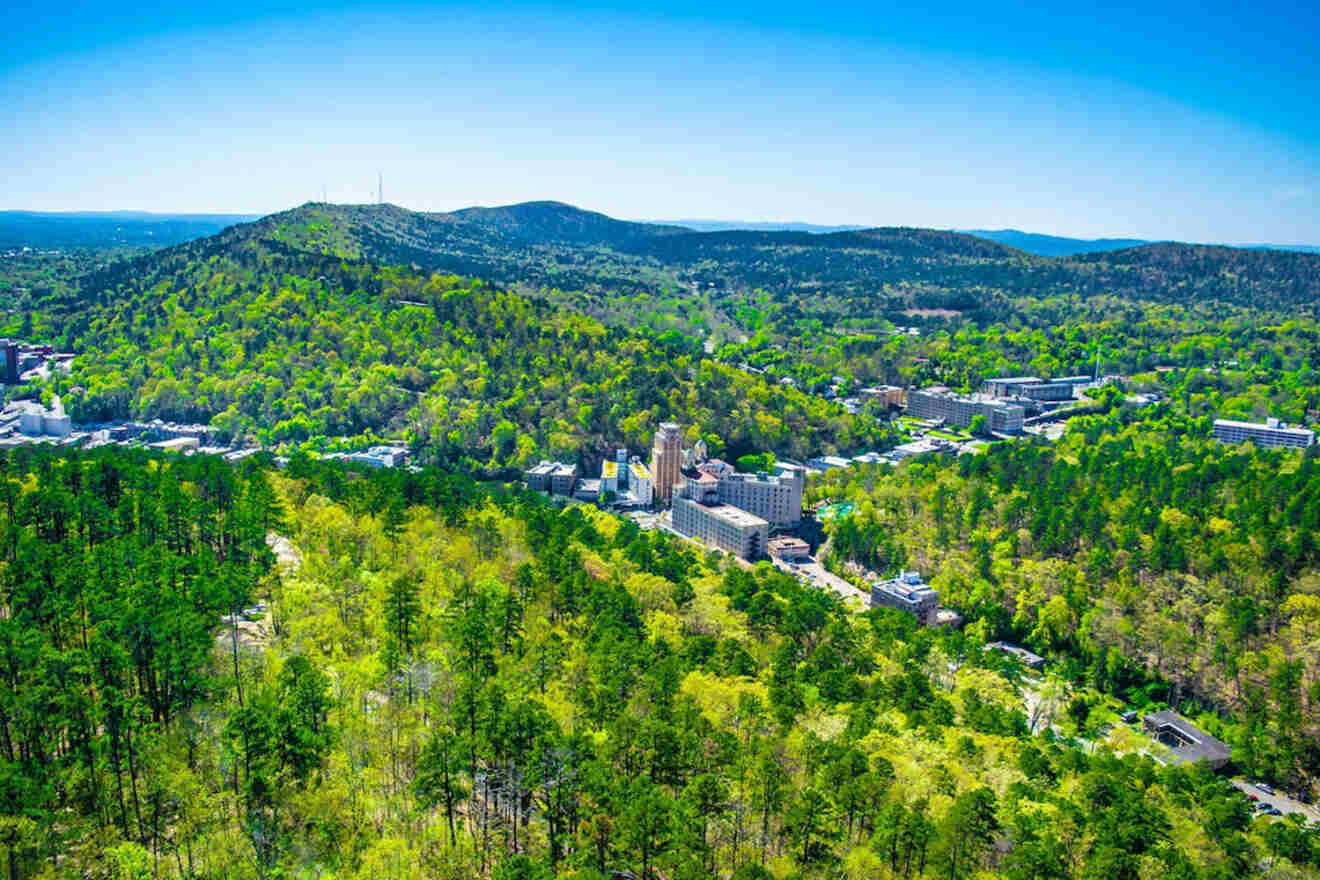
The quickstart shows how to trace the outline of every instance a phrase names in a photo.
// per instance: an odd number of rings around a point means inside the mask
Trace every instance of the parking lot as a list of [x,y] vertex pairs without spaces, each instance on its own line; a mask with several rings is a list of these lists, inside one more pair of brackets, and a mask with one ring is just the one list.
[[1305,817],[1308,822],[1320,822],[1320,812],[1314,805],[1306,805],[1288,796],[1278,792],[1271,794],[1256,788],[1254,784],[1243,778],[1236,778],[1232,780],[1233,785],[1250,797],[1254,796],[1257,802],[1270,804],[1279,810],[1284,817],[1292,813],[1299,813]]

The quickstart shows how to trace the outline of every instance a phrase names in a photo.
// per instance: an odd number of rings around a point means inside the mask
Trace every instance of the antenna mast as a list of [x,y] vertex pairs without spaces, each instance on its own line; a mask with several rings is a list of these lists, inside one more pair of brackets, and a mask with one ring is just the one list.
[[382,172],[378,171],[378,203],[383,205],[383,176]]

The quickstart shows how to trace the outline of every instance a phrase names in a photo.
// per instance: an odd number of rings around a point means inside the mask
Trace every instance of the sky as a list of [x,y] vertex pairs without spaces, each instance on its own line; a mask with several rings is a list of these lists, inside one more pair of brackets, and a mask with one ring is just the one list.
[[1009,227],[1050,234],[1244,243],[1320,243],[1320,3],[1081,3],[743,3],[608,4],[591,2],[447,4],[232,2],[160,3],[7,1],[8,46],[0,56],[0,158],[6,170],[0,208],[264,214],[314,200],[374,202],[379,172],[386,201],[427,212],[551,198],[627,219],[697,218],[989,229]]

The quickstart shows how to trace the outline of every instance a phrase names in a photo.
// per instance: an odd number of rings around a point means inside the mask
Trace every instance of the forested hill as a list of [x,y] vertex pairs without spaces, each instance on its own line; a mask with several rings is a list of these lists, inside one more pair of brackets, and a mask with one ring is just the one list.
[[51,295],[41,308],[59,347],[78,352],[71,377],[55,377],[51,388],[70,404],[76,422],[135,417],[208,422],[230,435],[247,435],[271,442],[297,442],[328,437],[406,436],[433,458],[476,472],[508,472],[550,455],[591,462],[603,449],[644,447],[657,422],[673,418],[733,454],[768,448],[793,457],[883,443],[887,430],[829,403],[704,357],[699,343],[685,336],[614,327],[485,282],[318,253],[267,235],[280,227],[275,221],[233,228],[220,235],[109,265],[84,276],[76,289]]
[[473,208],[446,214],[422,214],[389,205],[346,206],[310,204],[257,221],[258,233],[303,249],[379,262],[409,264],[533,288],[625,294],[655,290],[689,297],[693,288],[713,291],[720,307],[730,310],[750,291],[765,291],[777,304],[826,321],[880,315],[896,317],[915,308],[954,311],[982,323],[1000,319],[1013,299],[1113,295],[1133,300],[1186,304],[1214,301],[1259,307],[1312,309],[1320,298],[1320,254],[1164,243],[1102,253],[1057,258],[1041,257],[969,234],[925,229],[887,228],[819,234],[791,231],[693,231],[679,227],[621,221],[556,202],[535,202],[496,208]]

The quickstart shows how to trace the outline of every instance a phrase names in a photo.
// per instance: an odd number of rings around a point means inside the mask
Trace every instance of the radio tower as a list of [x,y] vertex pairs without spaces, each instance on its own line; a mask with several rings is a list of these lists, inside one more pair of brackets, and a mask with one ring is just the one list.
[[378,203],[383,205],[383,176],[382,172],[378,171]]

